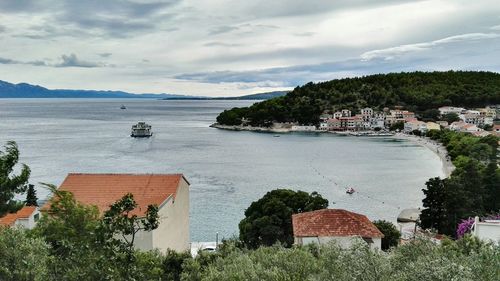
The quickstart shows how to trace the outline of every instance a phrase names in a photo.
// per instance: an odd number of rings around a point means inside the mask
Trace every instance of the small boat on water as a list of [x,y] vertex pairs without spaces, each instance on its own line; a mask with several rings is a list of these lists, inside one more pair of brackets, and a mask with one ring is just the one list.
[[140,137],[138,138],[145,137],[151,137],[152,135],[151,125],[149,125],[144,122],[138,122],[137,124],[132,126],[131,137]]
[[122,104],[120,107],[120,109],[126,109],[126,106]]
[[280,137],[280,135],[274,135],[274,137]]
[[351,194],[355,193],[355,192],[354,188],[350,187],[346,190],[346,193],[351,195]]

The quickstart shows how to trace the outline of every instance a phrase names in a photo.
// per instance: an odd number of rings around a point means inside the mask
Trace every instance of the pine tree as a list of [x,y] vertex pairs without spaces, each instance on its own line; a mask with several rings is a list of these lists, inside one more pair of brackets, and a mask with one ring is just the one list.
[[23,164],[21,165],[19,174],[13,174],[14,168],[19,159],[19,151],[17,145],[14,141],[9,141],[4,147],[5,151],[0,150],[0,217],[7,213],[16,211],[22,207],[22,203],[14,199],[14,195],[26,192],[26,184],[28,181],[30,175],[30,171],[29,167]]
[[34,185],[30,184],[28,186],[27,195],[25,203],[26,206],[38,206],[38,202],[37,204],[38,199],[36,194],[36,190],[34,189]]

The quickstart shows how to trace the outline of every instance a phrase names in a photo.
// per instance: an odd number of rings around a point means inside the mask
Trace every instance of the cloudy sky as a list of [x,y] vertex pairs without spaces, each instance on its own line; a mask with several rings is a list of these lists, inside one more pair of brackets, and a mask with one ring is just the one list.
[[0,80],[16,83],[26,82],[52,88],[121,90],[138,93],[169,93],[218,96],[231,96],[291,88],[308,82],[378,73],[420,70],[424,71],[456,69],[500,71],[500,2],[496,0],[308,0],[254,0],[250,1],[228,0],[105,0],[0,0]]

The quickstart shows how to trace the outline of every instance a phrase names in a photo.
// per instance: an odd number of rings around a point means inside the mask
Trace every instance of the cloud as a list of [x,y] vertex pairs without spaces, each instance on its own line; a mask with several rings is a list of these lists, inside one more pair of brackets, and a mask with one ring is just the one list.
[[77,58],[76,54],[64,55],[64,54],[61,56],[62,62],[53,66],[60,67],[82,67],[87,68],[100,67],[105,66],[101,63],[98,63],[86,61],[83,61]]
[[100,57],[107,58],[111,56],[112,54],[113,53],[106,52],[104,53],[100,53],[98,54]]
[[209,32],[208,34],[211,35],[217,35],[221,34],[226,33],[240,29],[238,28],[240,27],[232,26],[217,26],[219,27],[212,28]]
[[6,58],[4,58],[0,57],[0,64],[15,64],[19,63],[18,61]]
[[487,39],[491,39],[500,37],[500,34],[494,33],[471,33],[453,36],[452,36],[441,39],[428,42],[402,45],[388,48],[384,49],[374,50],[366,52],[361,55],[362,60],[383,59],[388,60],[396,58],[407,54],[431,49],[440,45],[466,41],[475,41]]
[[208,42],[204,44],[203,45],[203,46],[210,47],[218,46],[223,47],[236,47],[241,46],[241,44],[233,43],[229,43],[213,41],[214,42]]

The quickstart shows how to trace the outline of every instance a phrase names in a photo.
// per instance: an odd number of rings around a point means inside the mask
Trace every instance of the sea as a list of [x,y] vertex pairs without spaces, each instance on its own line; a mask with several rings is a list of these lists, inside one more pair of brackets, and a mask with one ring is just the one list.
[[[16,141],[21,151],[20,162],[32,168],[30,182],[36,185],[38,197],[44,200],[50,193],[39,183],[61,184],[68,173],[183,173],[190,183],[190,241],[215,241],[216,237],[231,238],[238,235],[238,225],[249,205],[273,189],[283,188],[311,192],[316,191],[329,200],[331,208],[340,208],[364,214],[370,219],[384,219],[394,222],[402,209],[420,207],[426,180],[432,177],[443,177],[442,164],[438,156],[426,148],[405,140],[400,140],[393,137],[360,137],[313,133],[296,133],[282,134],[228,131],[208,127],[222,110],[251,105],[254,101],[112,99],[111,99],[0,99],[0,146],[11,140]],[[150,138],[135,139],[130,137],[131,126],[139,121],[144,121],[151,125],[154,135]],[[345,193],[347,187],[353,187],[357,192],[351,195]],[[123,103],[127,109],[119,109]]]

